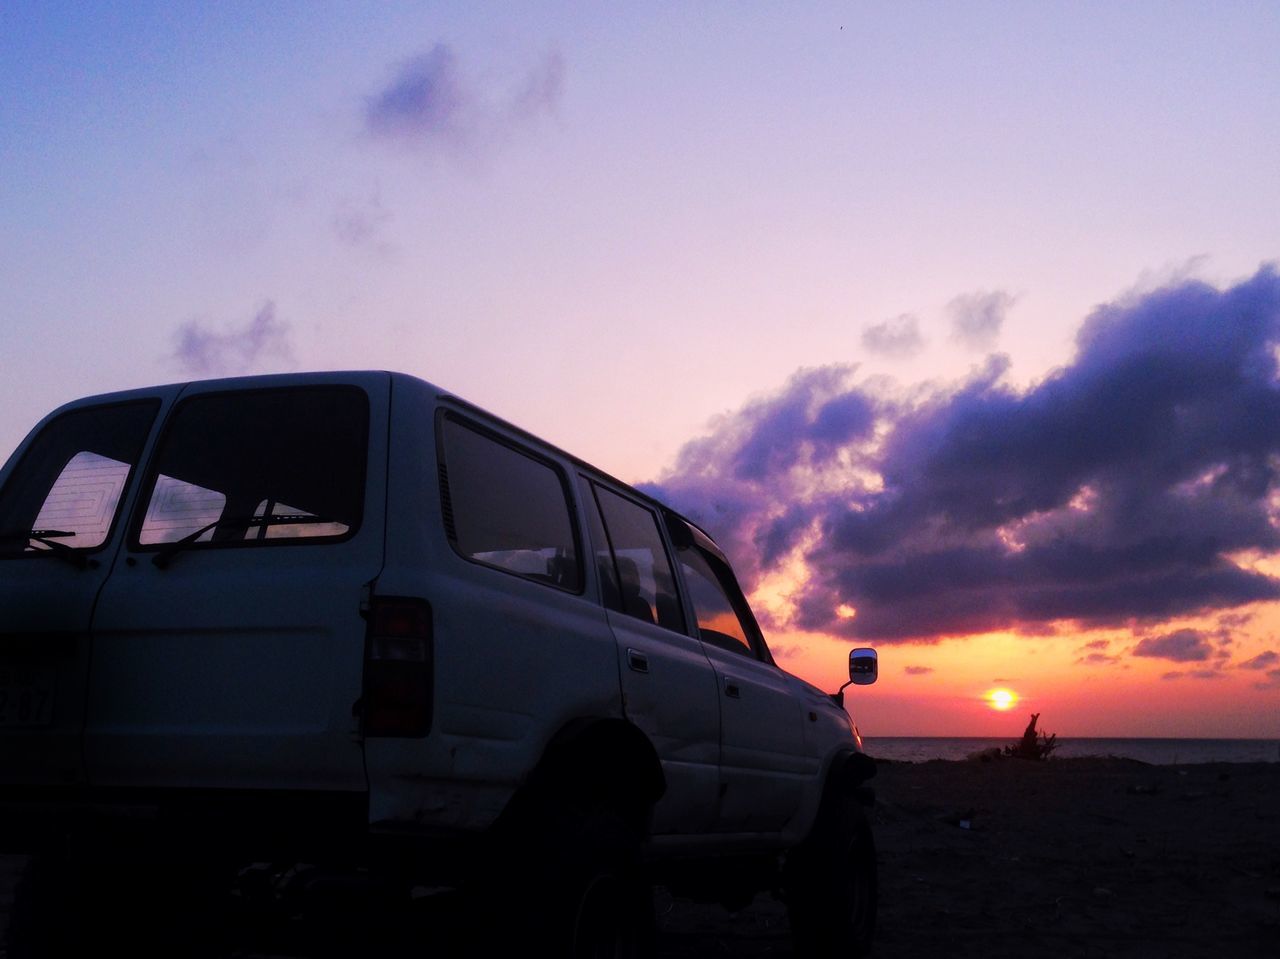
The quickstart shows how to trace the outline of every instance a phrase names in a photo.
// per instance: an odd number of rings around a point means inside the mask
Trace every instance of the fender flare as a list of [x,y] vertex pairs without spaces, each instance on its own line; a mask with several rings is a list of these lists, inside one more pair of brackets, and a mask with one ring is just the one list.
[[656,750],[645,734],[631,723],[615,717],[580,717],[568,721],[549,740],[540,758],[503,813],[503,820],[518,820],[528,815],[546,815],[554,806],[556,816],[602,808],[612,809],[640,826],[646,826],[652,808],[665,792],[666,782]]

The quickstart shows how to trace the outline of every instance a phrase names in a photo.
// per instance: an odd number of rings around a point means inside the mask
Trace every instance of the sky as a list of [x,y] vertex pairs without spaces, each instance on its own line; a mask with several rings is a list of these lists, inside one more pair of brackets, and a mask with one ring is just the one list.
[[[306,369],[397,368],[456,392],[664,499],[705,525],[730,553],[782,665],[828,690],[843,682],[848,649],[869,644],[880,652],[881,680],[846,699],[864,735],[1019,735],[1030,711],[1059,736],[1280,737],[1280,123],[1280,7],[1266,3],[354,4],[3,3],[0,12],[0,457],[49,409],[82,395],[190,378]],[[1007,713],[984,698],[999,686],[1019,696]]]

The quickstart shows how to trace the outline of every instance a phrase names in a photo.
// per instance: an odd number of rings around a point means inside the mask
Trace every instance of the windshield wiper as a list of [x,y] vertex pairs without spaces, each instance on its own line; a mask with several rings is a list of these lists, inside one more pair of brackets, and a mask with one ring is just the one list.
[[77,535],[74,531],[51,529],[33,529],[31,530],[16,530],[0,534],[0,542],[22,541],[28,543],[37,542],[46,548],[35,552],[49,553],[70,563],[80,569],[84,569],[90,565],[88,558],[76,548],[58,541],[58,538],[73,537]]
[[243,517],[225,517],[214,521],[171,543],[155,554],[151,562],[160,569],[166,568],[177,554],[192,546],[205,534],[223,527],[249,527],[273,525],[289,525],[328,524],[337,522],[326,517],[304,514],[268,514]]

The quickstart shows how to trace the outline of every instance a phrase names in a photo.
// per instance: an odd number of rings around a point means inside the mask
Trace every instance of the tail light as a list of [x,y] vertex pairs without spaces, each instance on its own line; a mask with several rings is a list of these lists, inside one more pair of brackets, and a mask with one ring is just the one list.
[[431,607],[422,599],[374,596],[370,601],[365,651],[363,706],[363,733],[370,737],[423,737],[430,731],[432,712],[433,654]]

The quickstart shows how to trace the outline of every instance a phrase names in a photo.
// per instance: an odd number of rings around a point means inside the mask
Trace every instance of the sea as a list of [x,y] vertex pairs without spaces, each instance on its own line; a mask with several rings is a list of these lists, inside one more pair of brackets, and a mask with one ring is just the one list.
[[[1186,739],[1164,738],[1059,738],[1050,758],[1115,757],[1131,759],[1151,764],[1170,765],[1222,762],[1240,763],[1280,762],[1280,739]],[[983,751],[1015,744],[1016,737],[991,738],[937,737],[871,737],[863,736],[864,749],[871,757],[906,762],[922,762],[932,760],[962,760]]]

